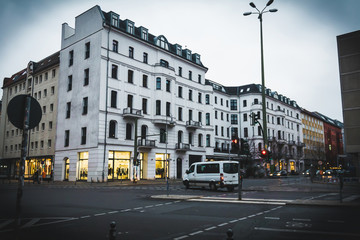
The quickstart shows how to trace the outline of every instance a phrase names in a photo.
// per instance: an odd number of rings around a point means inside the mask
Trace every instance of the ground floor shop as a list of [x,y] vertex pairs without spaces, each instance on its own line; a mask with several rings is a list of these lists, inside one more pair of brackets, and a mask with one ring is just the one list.
[[133,151],[119,150],[108,150],[104,153],[101,149],[90,149],[87,151],[69,151],[56,153],[54,169],[54,181],[86,181],[91,182],[114,181],[130,180],[151,179],[182,178],[183,174],[188,168],[191,162],[198,161],[205,161],[205,155],[194,154],[190,154],[186,152],[178,152],[174,150],[158,149],[153,149],[149,151],[140,152],[137,157],[137,161],[134,163]]

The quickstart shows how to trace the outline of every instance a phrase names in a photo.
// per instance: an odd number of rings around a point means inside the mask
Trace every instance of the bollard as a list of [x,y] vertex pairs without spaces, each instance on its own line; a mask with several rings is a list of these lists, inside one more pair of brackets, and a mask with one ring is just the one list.
[[233,233],[232,229],[228,229],[226,233],[227,235],[227,236],[226,240],[233,240]]
[[115,240],[116,238],[116,225],[115,221],[112,221],[110,224],[109,236],[109,240]]

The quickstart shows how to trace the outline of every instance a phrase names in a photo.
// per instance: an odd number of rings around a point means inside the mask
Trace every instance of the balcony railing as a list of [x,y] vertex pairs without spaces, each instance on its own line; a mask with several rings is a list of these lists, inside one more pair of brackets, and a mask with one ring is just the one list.
[[190,144],[182,143],[176,143],[175,145],[175,149],[178,151],[186,151],[190,150]]
[[202,123],[197,121],[189,120],[191,121],[187,121],[186,123],[186,127],[189,128],[200,128],[202,127]]
[[155,115],[153,119],[153,123],[156,124],[166,124],[171,127],[175,126],[176,124],[175,118],[173,117],[166,116],[162,115]]
[[140,139],[138,141],[138,147],[141,148],[152,148],[156,147],[156,140]]
[[128,107],[128,108],[123,109],[123,116],[126,117],[137,118],[141,118],[143,117],[142,112],[142,110],[132,108]]

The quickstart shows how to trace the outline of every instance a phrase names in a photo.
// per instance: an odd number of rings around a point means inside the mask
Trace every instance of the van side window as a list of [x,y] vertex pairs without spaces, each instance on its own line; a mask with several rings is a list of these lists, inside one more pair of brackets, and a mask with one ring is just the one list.
[[195,166],[196,165],[192,165],[189,169],[188,172],[190,173],[194,172]]
[[223,168],[224,173],[238,173],[238,163],[224,163]]
[[212,173],[218,173],[220,172],[219,168],[219,164],[215,163],[216,164],[198,164],[197,167],[197,173],[201,174]]

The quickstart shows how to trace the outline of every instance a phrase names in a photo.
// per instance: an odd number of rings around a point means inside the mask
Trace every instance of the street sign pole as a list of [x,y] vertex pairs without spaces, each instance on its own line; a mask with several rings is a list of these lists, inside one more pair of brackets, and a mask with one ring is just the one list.
[[[29,120],[30,114],[31,98],[29,97],[25,97],[27,98],[24,98],[25,103],[24,114],[23,129],[21,155],[19,170],[19,178],[17,194],[16,209],[16,230],[17,234],[19,233],[19,229],[21,221],[20,214],[21,216],[21,200],[23,193],[24,179],[25,159],[26,161],[27,151],[28,138]],[[17,238],[19,237],[18,235]]]

